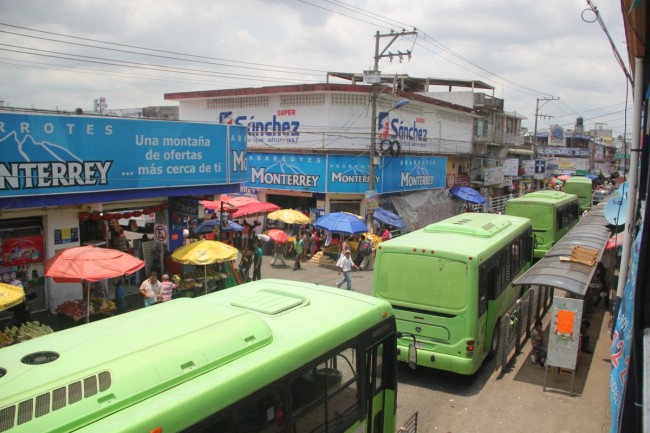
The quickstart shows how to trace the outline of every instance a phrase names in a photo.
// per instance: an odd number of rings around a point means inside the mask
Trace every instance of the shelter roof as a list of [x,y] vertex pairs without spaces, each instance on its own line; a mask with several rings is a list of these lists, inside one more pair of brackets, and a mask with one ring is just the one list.
[[558,288],[579,296],[584,296],[591,281],[596,268],[596,264],[591,266],[581,263],[563,260],[562,258],[571,256],[573,248],[577,246],[598,250],[596,263],[600,260],[611,234],[604,213],[604,203],[592,207],[590,211],[541,259],[536,263],[524,274],[513,282],[514,285],[540,285]]

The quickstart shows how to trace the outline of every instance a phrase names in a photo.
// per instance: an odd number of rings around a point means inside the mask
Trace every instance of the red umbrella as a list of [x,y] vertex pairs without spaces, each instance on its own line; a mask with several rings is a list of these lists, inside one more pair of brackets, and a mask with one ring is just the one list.
[[239,218],[255,214],[272,212],[280,209],[280,207],[274,204],[267,202],[259,202],[246,205],[240,206],[236,212],[231,216],[234,218]]
[[612,237],[611,236],[606,245],[606,249],[610,249],[619,247],[623,245],[624,239],[624,233],[618,233]]
[[288,242],[288,236],[283,230],[277,229],[272,229],[267,232],[267,234],[272,241],[279,243],[284,243]]
[[110,278],[131,274],[144,266],[144,261],[126,253],[113,249],[90,246],[81,246],[63,250],[48,260],[45,265],[45,276],[49,277],[58,282],[94,282]]
[[571,176],[569,175],[561,175],[556,177],[558,178],[558,179],[564,182],[568,180]]
[[201,202],[205,209],[221,210],[223,205],[223,210],[227,211],[231,211],[236,209],[238,207],[228,202],[217,200],[213,201],[207,200],[202,200]]

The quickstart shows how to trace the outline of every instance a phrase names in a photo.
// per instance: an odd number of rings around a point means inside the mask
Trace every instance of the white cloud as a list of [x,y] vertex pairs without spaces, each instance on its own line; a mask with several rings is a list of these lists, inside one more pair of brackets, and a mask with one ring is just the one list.
[[[418,28],[420,33],[415,44],[410,40],[397,40],[390,51],[413,49],[411,61],[380,61],[380,71],[422,77],[478,79],[496,87],[495,96],[505,98],[505,109],[529,117],[526,126],[532,127],[538,98],[560,97],[559,101],[544,102],[541,112],[554,118],[539,120],[540,129],[553,122],[570,127],[581,114],[588,129],[596,122],[605,122],[619,134],[623,134],[626,79],[616,62],[605,34],[597,23],[587,24],[581,17],[588,4],[578,0],[519,1],[493,0],[417,0],[406,2],[395,0],[303,0],[225,2],[220,0],[157,1],[100,0],[24,0],[20,2],[0,2],[0,31],[0,95],[9,105],[35,108],[90,109],[95,98],[106,96],[110,109],[169,104],[162,96],[168,92],[324,81],[326,71],[360,72],[372,66],[376,32]],[[596,4],[621,54],[627,63],[620,5],[616,2]],[[19,29],[6,24],[82,38],[161,50],[156,57],[125,53],[140,50]],[[112,50],[47,41],[42,37],[104,47]],[[17,52],[35,49],[49,50],[48,57]],[[85,62],[67,60],[71,53],[92,56]],[[184,74],[145,68],[185,67]],[[188,55],[203,56],[192,62],[178,60]],[[141,65],[115,65],[116,61],[136,62]],[[265,82],[257,77],[277,77]]]

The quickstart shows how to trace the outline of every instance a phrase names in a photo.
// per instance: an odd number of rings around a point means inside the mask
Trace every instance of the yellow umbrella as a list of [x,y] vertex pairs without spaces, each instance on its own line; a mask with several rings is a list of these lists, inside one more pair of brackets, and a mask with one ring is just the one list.
[[9,284],[0,283],[0,311],[5,310],[19,304],[23,301],[24,297],[24,290],[20,287]]
[[281,221],[288,224],[306,224],[311,223],[311,219],[306,215],[296,210],[290,209],[281,209],[267,214],[267,218],[274,220]]
[[198,241],[189,243],[175,250],[172,255],[172,260],[182,264],[205,265],[228,261],[236,259],[239,251],[235,248],[222,242],[209,240],[200,240]]
[[237,258],[239,251],[234,247],[218,241],[204,240],[192,242],[179,248],[173,252],[171,257],[173,261],[183,264],[200,265],[204,265],[205,277],[206,280],[204,284],[206,293],[207,293],[207,265],[234,260]]

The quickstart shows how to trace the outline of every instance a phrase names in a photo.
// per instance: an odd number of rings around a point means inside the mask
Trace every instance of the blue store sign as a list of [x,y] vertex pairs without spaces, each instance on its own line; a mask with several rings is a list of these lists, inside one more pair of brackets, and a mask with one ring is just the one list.
[[247,131],[243,126],[79,116],[63,116],[11,113],[0,113],[0,145],[3,157],[0,163],[0,197],[10,197],[172,187],[226,184],[242,182],[248,178],[245,158]]
[[446,183],[446,175],[447,157],[424,157],[406,156],[404,157],[386,157],[382,158],[382,174],[381,178],[382,188],[382,192],[386,193],[391,192],[420,190],[438,188],[444,188]]
[[[247,158],[251,176],[245,187],[280,189],[325,193],[366,193],[369,183],[369,160],[367,156],[295,154],[248,153]],[[408,157],[382,157],[380,165],[375,169],[376,183],[380,193],[407,191],[445,187],[447,157]]]

